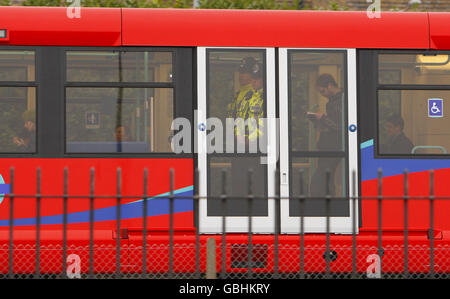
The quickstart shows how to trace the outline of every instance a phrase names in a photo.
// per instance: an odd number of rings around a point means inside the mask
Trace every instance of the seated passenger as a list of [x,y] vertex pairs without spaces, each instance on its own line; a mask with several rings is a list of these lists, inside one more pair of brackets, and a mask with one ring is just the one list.
[[128,141],[128,135],[126,127],[122,125],[116,127],[114,135],[115,137],[116,142],[124,142]]
[[20,135],[13,138],[13,143],[18,147],[21,152],[35,152],[36,134],[36,124],[35,126],[36,118],[36,113],[34,109],[32,109],[24,112],[22,116],[24,123],[24,129]]
[[385,127],[386,132],[388,136],[388,139],[383,149],[382,153],[391,154],[410,154],[414,146],[410,139],[403,133],[404,123],[403,118],[399,115],[393,115],[387,119]]

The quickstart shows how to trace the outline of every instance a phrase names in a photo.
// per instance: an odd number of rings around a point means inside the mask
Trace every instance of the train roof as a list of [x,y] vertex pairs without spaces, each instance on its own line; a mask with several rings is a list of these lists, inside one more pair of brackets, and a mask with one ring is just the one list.
[[108,8],[80,8],[80,18],[69,18],[65,7],[10,7],[0,7],[0,29],[7,29],[8,37],[0,41],[0,45],[37,45],[80,46],[192,46],[231,47],[287,47],[322,48],[450,49],[450,21],[450,13],[438,12],[381,12],[380,18],[369,18],[365,11],[317,11],[231,10]]

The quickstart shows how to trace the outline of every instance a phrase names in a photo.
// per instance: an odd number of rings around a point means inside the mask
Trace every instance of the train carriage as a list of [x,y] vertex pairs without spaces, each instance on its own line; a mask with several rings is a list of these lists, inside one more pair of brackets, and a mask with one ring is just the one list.
[[[207,239],[217,240],[217,270],[227,272],[296,273],[365,273],[374,254],[382,261],[382,273],[450,273],[448,246],[450,179],[450,119],[448,115],[450,30],[445,25],[450,19],[450,13],[382,12],[377,16],[363,12],[82,8],[0,7],[0,171],[2,199],[0,205],[1,272],[6,274],[63,273],[72,255],[80,257],[82,273],[143,273],[164,274],[205,272]],[[243,62],[252,60],[259,70],[261,104],[257,108],[265,118],[264,139],[256,151],[236,151],[234,140],[226,139],[230,104],[241,91]],[[332,98],[317,82],[325,74],[336,93],[338,128],[325,130],[309,117],[314,115],[330,119]],[[328,167],[327,172],[318,179],[321,167]],[[399,134],[404,138],[393,145],[393,138]],[[231,136],[237,131],[231,124]]]

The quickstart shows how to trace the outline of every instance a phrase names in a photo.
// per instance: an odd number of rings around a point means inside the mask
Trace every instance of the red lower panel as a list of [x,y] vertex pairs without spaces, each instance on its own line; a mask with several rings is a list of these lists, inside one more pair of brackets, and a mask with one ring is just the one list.
[[[147,271],[153,273],[168,273],[170,269],[169,257],[172,256],[172,272],[177,273],[194,273],[197,268],[195,234],[188,231],[174,233],[173,246],[171,247],[168,231],[149,231],[147,239],[146,249],[147,257]],[[111,231],[95,231],[93,271],[96,273],[114,273],[116,269],[116,239],[112,238]],[[141,231],[129,231],[126,239],[121,239],[120,248],[120,271],[127,273],[141,273],[143,264],[143,240]],[[402,232],[383,233],[382,273],[402,273],[405,267],[404,260],[405,256],[403,234]],[[427,273],[430,269],[430,241],[427,237],[427,232],[409,232],[408,245],[408,271],[412,273]],[[61,239],[57,239],[48,232],[43,232],[40,250],[39,264],[41,273],[61,273],[63,248]],[[326,272],[326,235],[306,235],[304,242],[304,271],[317,273]],[[352,271],[353,254],[352,245],[352,236],[341,236],[331,235],[330,242],[331,259],[329,265],[330,272],[348,273]],[[247,272],[247,252],[248,236],[244,234],[232,234],[226,236],[226,272]],[[279,263],[279,271],[283,273],[295,273],[300,271],[301,260],[300,241],[299,236],[280,236],[278,249]],[[252,238],[254,257],[253,272],[274,272],[275,256],[274,237],[269,235],[257,235]],[[373,263],[373,257],[378,251],[377,232],[361,232],[356,239],[356,268],[359,273],[365,273]],[[34,273],[36,269],[36,253],[35,242],[30,234],[31,241],[18,241],[14,242],[13,261],[13,272],[18,273]],[[76,254],[80,259],[81,271],[86,274],[89,270],[89,234],[85,231],[71,231],[68,236],[67,255]],[[445,233],[436,236],[434,251],[434,259],[435,271],[441,273],[450,272],[450,237]],[[209,238],[215,239],[216,245],[215,253],[218,273],[222,268],[222,258],[221,235],[201,235],[199,249],[200,256],[199,263],[201,273],[206,271],[206,245]],[[6,232],[0,234],[0,273],[8,273],[9,252]],[[69,267],[73,260],[69,260]]]

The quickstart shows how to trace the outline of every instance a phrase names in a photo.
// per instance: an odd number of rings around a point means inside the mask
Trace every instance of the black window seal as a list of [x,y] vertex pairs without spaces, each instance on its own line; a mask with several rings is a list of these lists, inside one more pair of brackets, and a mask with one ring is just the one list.
[[[176,116],[176,98],[177,76],[176,72],[177,54],[177,48],[155,47],[129,47],[126,46],[122,47],[65,47],[62,49],[64,57],[63,65],[64,99],[64,109],[63,118],[64,120],[63,157],[72,158],[159,158],[192,158],[192,154],[179,154],[171,152],[144,152],[140,153],[114,152],[97,152],[93,153],[75,152],[68,152],[66,148],[67,147],[66,136],[67,129],[66,116],[66,89],[75,87],[82,88],[154,88],[168,88],[172,89],[173,99],[173,115]],[[67,52],[71,51],[76,52],[84,51],[89,52],[95,51],[102,52],[172,52],[172,68],[173,76],[171,82],[122,82],[118,81],[112,82],[85,82],[67,81]]]

